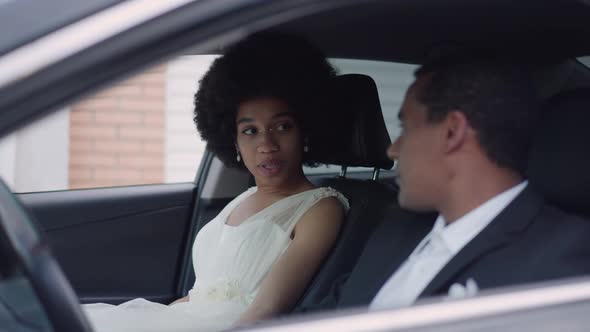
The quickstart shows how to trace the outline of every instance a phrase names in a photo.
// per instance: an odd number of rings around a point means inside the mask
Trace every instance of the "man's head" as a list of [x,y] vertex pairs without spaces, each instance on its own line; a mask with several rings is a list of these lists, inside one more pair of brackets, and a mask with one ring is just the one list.
[[450,182],[466,174],[481,174],[482,180],[504,173],[522,176],[525,166],[535,124],[536,114],[534,90],[526,69],[519,64],[481,59],[457,59],[436,61],[423,66],[416,71],[416,80],[408,90],[399,115],[402,126],[402,135],[389,147],[388,154],[398,162],[400,192],[399,199],[401,206],[419,210],[437,209],[442,196],[447,195]]

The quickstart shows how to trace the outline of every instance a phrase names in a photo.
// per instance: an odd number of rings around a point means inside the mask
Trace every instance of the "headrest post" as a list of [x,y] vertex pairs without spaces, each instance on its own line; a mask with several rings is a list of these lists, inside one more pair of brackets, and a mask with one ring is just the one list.
[[347,171],[347,166],[343,165],[341,168],[340,177],[344,177],[342,178],[346,177]]
[[379,177],[380,173],[380,169],[379,167],[375,167],[373,172],[372,179],[373,181],[377,181]]

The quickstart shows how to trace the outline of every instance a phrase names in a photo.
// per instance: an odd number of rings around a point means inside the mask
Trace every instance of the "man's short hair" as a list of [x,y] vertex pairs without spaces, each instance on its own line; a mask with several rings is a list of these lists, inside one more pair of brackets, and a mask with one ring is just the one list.
[[427,106],[427,119],[431,122],[441,122],[450,111],[459,111],[464,114],[470,126],[475,129],[479,143],[489,159],[501,167],[506,167],[524,175],[529,151],[538,113],[533,83],[526,65],[521,63],[481,58],[459,58],[440,59],[424,65],[415,72],[417,78],[430,73],[430,79],[418,93],[417,97],[420,102]]

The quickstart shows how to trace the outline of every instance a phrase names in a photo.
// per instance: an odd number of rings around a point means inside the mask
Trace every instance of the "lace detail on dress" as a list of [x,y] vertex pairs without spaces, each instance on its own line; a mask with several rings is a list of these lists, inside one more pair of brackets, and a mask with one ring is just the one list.
[[197,282],[191,293],[191,297],[199,297],[208,301],[219,302],[236,301],[247,305],[251,303],[253,299],[252,295],[248,295],[241,285],[240,279],[219,279],[214,282],[204,284],[206,283]]
[[323,198],[330,197],[336,197],[342,204],[345,209],[345,213],[346,211],[347,213],[350,208],[350,206],[347,198],[337,190],[330,187],[322,187],[323,190],[319,190],[315,192],[314,192],[313,196],[316,201],[318,201]]

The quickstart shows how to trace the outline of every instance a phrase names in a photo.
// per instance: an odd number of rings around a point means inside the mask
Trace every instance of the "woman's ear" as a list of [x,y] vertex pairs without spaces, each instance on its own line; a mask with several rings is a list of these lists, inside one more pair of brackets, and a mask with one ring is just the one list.
[[465,142],[469,128],[468,122],[463,112],[457,111],[452,111],[447,114],[445,121],[445,149],[447,153],[453,152],[461,148]]

